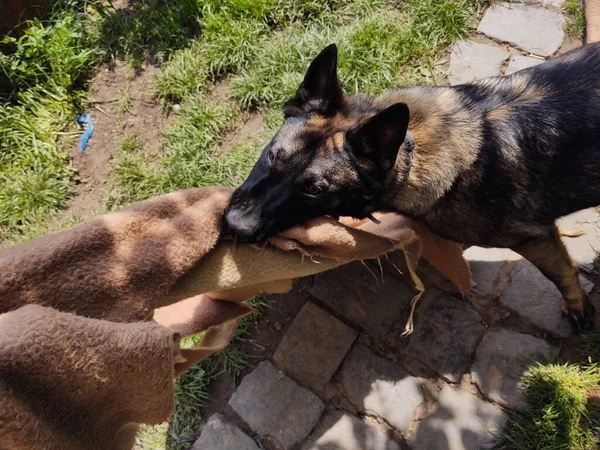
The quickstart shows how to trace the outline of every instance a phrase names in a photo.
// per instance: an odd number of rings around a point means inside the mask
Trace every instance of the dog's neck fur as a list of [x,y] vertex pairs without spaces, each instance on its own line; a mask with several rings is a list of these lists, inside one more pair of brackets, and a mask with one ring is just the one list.
[[387,91],[380,96],[372,98],[371,106],[377,110],[382,110],[395,103],[402,102],[408,105],[410,112],[410,120],[407,138],[399,151],[395,166],[386,177],[383,188],[383,193],[380,205],[381,209],[391,209],[413,216],[421,216],[426,214],[438,200],[450,190],[460,173],[467,170],[476,159],[482,142],[481,117],[464,105],[459,95],[451,88],[437,87],[412,87],[404,89]]

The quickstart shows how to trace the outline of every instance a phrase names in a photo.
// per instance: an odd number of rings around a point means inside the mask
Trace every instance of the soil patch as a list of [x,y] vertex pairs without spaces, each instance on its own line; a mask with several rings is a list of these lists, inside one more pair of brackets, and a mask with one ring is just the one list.
[[104,212],[103,200],[111,175],[110,158],[119,148],[124,138],[129,135],[136,135],[147,151],[153,154],[158,153],[166,119],[152,95],[151,88],[151,75],[159,71],[158,67],[147,65],[143,69],[133,70],[127,63],[119,62],[113,65],[102,65],[90,87],[90,97],[93,103],[87,112],[94,120],[94,133],[85,152],[80,150],[78,141],[71,147],[71,162],[78,172],[79,178],[74,197],[68,202],[65,216],[72,215],[80,219],[88,217],[94,213]]

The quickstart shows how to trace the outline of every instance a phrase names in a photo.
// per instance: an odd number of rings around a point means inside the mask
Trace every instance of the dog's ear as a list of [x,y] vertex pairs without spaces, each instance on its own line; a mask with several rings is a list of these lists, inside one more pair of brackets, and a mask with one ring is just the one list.
[[361,126],[348,132],[347,139],[353,154],[358,158],[366,158],[372,161],[377,167],[380,173],[384,174],[394,166],[398,152],[405,138],[409,121],[409,110],[407,105],[403,103],[397,103],[376,114]]
[[296,108],[306,112],[316,111],[326,113],[334,110],[341,105],[344,95],[339,83],[337,72],[337,47],[334,43],[327,47],[312,61],[302,82],[296,92],[295,97],[288,101],[285,109],[292,111]]

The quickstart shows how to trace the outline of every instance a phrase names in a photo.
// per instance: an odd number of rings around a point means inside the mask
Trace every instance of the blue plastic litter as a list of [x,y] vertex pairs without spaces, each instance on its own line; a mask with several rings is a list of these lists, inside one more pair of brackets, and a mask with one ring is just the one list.
[[87,148],[89,141],[93,134],[94,130],[94,124],[92,118],[87,114],[81,114],[76,117],[77,123],[81,126],[87,125],[86,129],[84,133],[80,139],[80,150],[84,152]]

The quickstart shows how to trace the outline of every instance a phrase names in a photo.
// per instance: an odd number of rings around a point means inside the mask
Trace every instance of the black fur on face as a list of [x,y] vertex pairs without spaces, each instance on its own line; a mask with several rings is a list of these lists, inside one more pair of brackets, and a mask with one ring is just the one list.
[[380,112],[370,111],[355,112],[339,86],[336,72],[337,48],[333,45],[328,47],[312,62],[304,80],[298,89],[295,97],[288,101],[285,107],[285,122],[263,151],[247,179],[234,193],[225,214],[225,224],[228,230],[241,241],[259,242],[279,232],[322,215],[336,216],[366,217],[378,208],[384,177],[394,165],[400,147],[405,137],[409,119],[408,108],[405,104],[395,104]]

